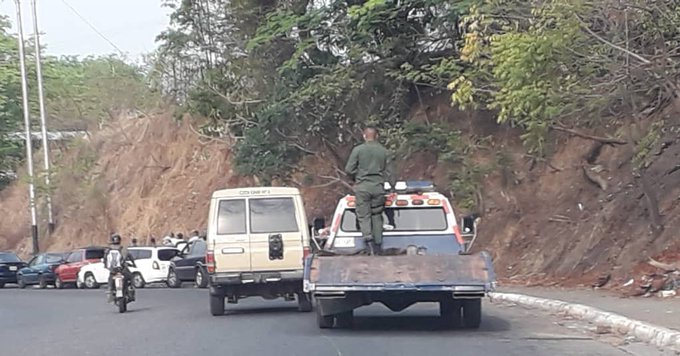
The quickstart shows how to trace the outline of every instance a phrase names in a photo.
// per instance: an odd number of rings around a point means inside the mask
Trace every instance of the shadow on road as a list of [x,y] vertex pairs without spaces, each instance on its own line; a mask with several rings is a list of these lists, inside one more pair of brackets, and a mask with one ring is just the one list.
[[230,309],[228,306],[226,309],[225,316],[233,317],[235,316],[246,315],[269,314],[299,313],[296,305],[291,307],[277,307],[255,308],[248,308]]
[[149,307],[143,307],[141,308],[132,308],[127,310],[126,313],[134,313],[148,311],[153,309]]
[[[437,332],[464,331],[468,331],[471,329],[464,329],[461,325],[451,326],[444,324],[440,317],[432,316],[371,316],[369,317],[355,317],[352,328],[347,331],[355,330],[390,331],[433,331]],[[503,332],[511,329],[510,323],[506,320],[501,318],[490,316],[484,316],[480,327],[477,331],[496,332]]]

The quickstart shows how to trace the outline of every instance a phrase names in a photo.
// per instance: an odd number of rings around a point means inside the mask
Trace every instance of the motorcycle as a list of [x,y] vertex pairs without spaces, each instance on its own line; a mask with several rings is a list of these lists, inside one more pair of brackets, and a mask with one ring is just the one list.
[[122,271],[118,271],[113,275],[114,289],[115,295],[114,304],[118,307],[119,313],[125,313],[127,310],[127,304],[135,301],[135,292],[133,284],[127,280]]

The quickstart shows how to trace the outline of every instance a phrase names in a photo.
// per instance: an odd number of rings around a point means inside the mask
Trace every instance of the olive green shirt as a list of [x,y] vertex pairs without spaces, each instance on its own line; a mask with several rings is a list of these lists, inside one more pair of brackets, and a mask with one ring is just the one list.
[[378,184],[382,185],[388,181],[393,188],[395,181],[392,164],[393,164],[392,154],[384,147],[380,143],[373,141],[369,141],[354,148],[350,156],[345,169],[346,173],[353,179],[357,185],[366,184]]

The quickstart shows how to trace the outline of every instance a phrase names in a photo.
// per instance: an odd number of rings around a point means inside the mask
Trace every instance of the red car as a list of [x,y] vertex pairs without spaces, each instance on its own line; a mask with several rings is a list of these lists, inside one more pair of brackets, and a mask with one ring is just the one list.
[[55,288],[62,289],[66,284],[76,285],[78,272],[79,272],[81,267],[88,264],[100,262],[104,256],[107,248],[103,247],[86,247],[72,251],[68,256],[65,263],[57,267],[54,272],[56,276],[55,281]]

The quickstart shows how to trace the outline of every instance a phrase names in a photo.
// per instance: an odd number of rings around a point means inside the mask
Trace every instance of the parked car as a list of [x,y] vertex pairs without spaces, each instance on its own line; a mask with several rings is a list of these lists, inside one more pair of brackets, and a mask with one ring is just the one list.
[[11,252],[0,252],[0,288],[4,288],[5,284],[12,283],[17,283],[17,272],[22,268],[26,266],[26,263],[21,260],[17,255]]
[[205,264],[205,260],[207,249],[207,245],[206,241],[200,239],[195,241],[187,247],[175,257],[172,260],[169,270],[167,280],[167,285],[172,288],[180,288],[183,282],[195,282],[197,287],[205,289],[208,285],[208,276]]
[[55,287],[60,289],[69,284],[76,285],[78,273],[83,266],[93,263],[100,262],[104,256],[107,248],[94,246],[77,249],[70,253],[67,258],[65,263],[55,269]]
[[[132,282],[135,288],[143,288],[146,284],[151,283],[166,282],[168,274],[171,259],[180,254],[178,249],[171,247],[132,247],[127,250],[135,261],[136,267],[129,268],[133,275]],[[108,283],[109,273],[102,262],[98,262],[83,266],[78,273],[77,284],[79,288],[95,289]]]
[[25,288],[26,286],[38,284],[41,289],[45,289],[49,285],[54,285],[55,281],[55,269],[61,264],[65,263],[68,253],[42,253],[34,257],[29,261],[27,266],[19,270],[17,274],[17,282],[20,288]]

